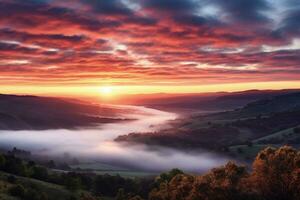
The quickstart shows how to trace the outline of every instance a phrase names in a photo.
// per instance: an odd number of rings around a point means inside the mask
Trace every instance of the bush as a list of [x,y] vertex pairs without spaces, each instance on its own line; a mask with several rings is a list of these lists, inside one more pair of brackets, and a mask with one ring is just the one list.
[[19,197],[24,197],[25,193],[25,190],[23,186],[21,185],[15,185],[17,186],[12,186],[14,187],[10,188],[9,192],[12,196]]
[[68,190],[74,191],[78,191],[77,190],[81,189],[81,182],[79,178],[77,177],[73,177],[69,175],[67,176],[66,177],[64,183],[64,184]]
[[11,175],[7,177],[7,181],[10,183],[15,184],[17,180],[15,176]]
[[294,133],[299,134],[300,132],[300,127],[296,127],[298,128],[294,128]]
[[47,180],[48,178],[48,170],[46,168],[38,166],[34,166],[32,169],[33,172],[32,177],[40,180]]
[[0,169],[3,169],[5,167],[6,161],[6,160],[4,156],[0,154]]
[[40,194],[36,191],[32,189],[30,189],[26,192],[25,197],[24,199],[27,200],[41,200],[41,198]]

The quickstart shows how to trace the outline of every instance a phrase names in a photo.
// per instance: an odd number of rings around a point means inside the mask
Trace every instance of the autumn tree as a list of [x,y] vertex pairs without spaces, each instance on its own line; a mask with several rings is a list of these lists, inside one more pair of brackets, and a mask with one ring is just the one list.
[[179,200],[184,198],[188,196],[192,188],[194,177],[183,173],[182,171],[177,169],[174,169],[170,171],[171,172],[161,174],[156,180],[157,187],[150,192],[149,196],[149,200]]
[[210,171],[209,173],[202,176],[198,176],[194,184],[193,189],[190,196],[189,196],[188,200],[197,200],[201,199],[206,200],[226,200],[243,199],[247,199],[247,195],[243,193],[242,189],[240,186],[242,181],[248,177],[248,174],[246,168],[242,166],[238,166],[230,161],[229,163],[222,167],[216,168]]
[[258,193],[263,199],[268,200],[280,199],[281,200],[300,200],[300,152],[290,147],[284,146],[277,150],[273,148],[268,148],[260,152],[256,158],[253,164],[253,172],[251,176],[249,181],[251,182],[254,192]]

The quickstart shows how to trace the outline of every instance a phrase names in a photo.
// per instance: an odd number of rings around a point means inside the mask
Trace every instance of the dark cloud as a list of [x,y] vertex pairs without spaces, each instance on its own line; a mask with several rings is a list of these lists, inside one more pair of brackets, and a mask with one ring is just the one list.
[[123,21],[126,23],[130,23],[140,25],[147,26],[151,26],[156,24],[158,20],[154,18],[146,17],[133,16],[133,17],[128,18]]
[[286,17],[283,19],[282,23],[282,27],[279,29],[277,31],[278,34],[282,34],[285,37],[292,37],[290,36],[300,37],[300,8],[298,8],[294,9],[288,10]]
[[[86,29],[91,30],[99,30],[105,28],[109,28],[114,27],[120,25],[120,22],[111,20],[98,20],[88,17],[84,14],[80,14],[75,11],[68,8],[58,7],[49,6],[48,4],[33,4],[19,3],[21,4],[13,3],[0,3],[0,20],[8,26],[17,26],[25,28],[32,28],[36,26],[43,26],[50,22],[54,22],[57,24],[56,28],[64,29],[64,26],[80,26]],[[8,19],[7,16],[11,16]]]
[[221,0],[213,0],[210,2],[214,2],[216,6],[218,6],[228,15],[230,20],[235,21],[239,21],[251,23],[260,23],[269,21],[269,18],[261,12],[271,9],[271,7],[266,0],[225,0],[227,1]]
[[87,4],[91,6],[93,10],[100,14],[104,14],[121,15],[131,15],[132,13],[132,11],[124,4],[119,0],[82,0],[81,2],[85,4]]
[[174,21],[180,24],[190,26],[201,26],[206,25],[211,26],[220,25],[220,22],[216,19],[209,17],[211,18],[195,15],[177,15],[173,17]]
[[57,42],[61,41],[78,42],[82,41],[87,38],[86,37],[82,35],[76,35],[68,36],[60,34],[32,34],[24,32],[21,32],[6,28],[7,29],[0,29],[0,38],[7,38],[15,39],[18,41],[26,41],[43,39],[48,40],[54,40]]
[[151,9],[161,11],[167,11],[179,13],[189,13],[194,11],[198,8],[199,4],[198,5],[197,1],[189,0],[142,0],[142,4],[144,8],[149,9]]

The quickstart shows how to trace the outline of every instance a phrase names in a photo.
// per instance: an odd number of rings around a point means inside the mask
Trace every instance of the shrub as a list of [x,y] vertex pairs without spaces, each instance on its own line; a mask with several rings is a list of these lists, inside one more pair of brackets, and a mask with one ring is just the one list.
[[20,197],[24,197],[25,193],[25,190],[23,186],[21,185],[15,185],[17,186],[12,186],[14,187],[10,188],[9,193],[13,196]]
[[7,177],[7,180],[8,182],[13,184],[16,183],[17,180],[15,176],[11,175]]

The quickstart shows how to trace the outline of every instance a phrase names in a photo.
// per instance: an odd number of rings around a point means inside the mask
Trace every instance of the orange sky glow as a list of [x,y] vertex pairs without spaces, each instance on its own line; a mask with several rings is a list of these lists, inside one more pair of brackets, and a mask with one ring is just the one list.
[[[26,86],[0,86],[0,92],[8,94],[18,94],[27,95],[34,94],[32,95],[50,96],[73,97],[97,97],[97,96],[109,99],[114,98],[118,98],[118,96],[134,94],[142,94],[169,93],[173,94],[184,93],[198,93],[215,92],[226,91],[231,92],[247,90],[256,89],[274,89],[272,90],[281,89],[300,89],[300,81],[284,81],[282,82],[262,82],[244,83],[224,84],[202,85],[194,85],[172,86],[153,86],[149,85],[125,86],[112,86],[108,85],[100,86],[102,85],[96,86],[33,86],[28,85]],[[109,87],[109,91],[105,91],[107,87]]]

